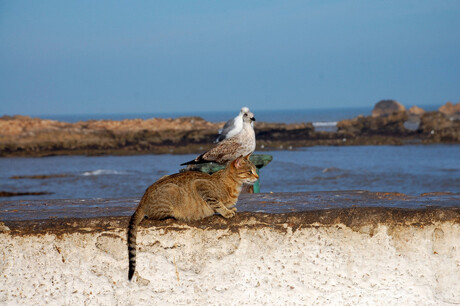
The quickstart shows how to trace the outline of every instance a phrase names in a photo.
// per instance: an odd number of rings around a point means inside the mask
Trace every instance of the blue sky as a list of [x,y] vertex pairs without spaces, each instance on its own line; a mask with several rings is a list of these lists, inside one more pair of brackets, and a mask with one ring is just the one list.
[[433,1],[421,0],[285,1],[0,1],[0,115],[23,114],[27,115],[56,114],[190,112],[236,110],[245,105],[257,110],[326,108],[371,106],[382,99],[395,99],[407,106],[442,104],[448,101],[460,102],[460,0]]

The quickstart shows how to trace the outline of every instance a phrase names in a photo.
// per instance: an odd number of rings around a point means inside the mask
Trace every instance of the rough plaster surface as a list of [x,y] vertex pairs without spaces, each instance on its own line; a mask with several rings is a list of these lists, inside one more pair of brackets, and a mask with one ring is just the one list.
[[288,223],[275,227],[269,225],[245,226],[233,230],[222,228],[202,228],[183,224],[160,227],[140,227],[138,238],[137,270],[132,282],[127,281],[128,265],[125,228],[121,227],[97,231],[61,233],[14,234],[3,224],[0,231],[0,305],[178,305],[182,304],[203,305],[279,304],[372,305],[445,305],[460,304],[460,224],[456,222],[440,222],[427,225],[399,225],[377,224],[351,228],[343,224],[296,226]]

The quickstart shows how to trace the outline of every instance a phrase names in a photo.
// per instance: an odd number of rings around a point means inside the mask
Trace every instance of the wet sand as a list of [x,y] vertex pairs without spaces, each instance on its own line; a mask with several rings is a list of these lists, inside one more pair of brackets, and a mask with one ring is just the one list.
[[[420,196],[412,196],[399,193],[387,192],[347,191],[326,191],[324,192],[300,192],[278,193],[244,194],[240,195],[237,206],[239,212],[281,214],[285,213],[309,211],[319,211],[331,209],[368,208],[426,209],[431,208],[439,208],[460,207],[460,193],[427,193]],[[131,216],[136,208],[140,198],[119,198],[115,199],[81,199],[35,200],[20,200],[0,202],[0,221],[19,221],[76,218],[89,218],[108,217]]]

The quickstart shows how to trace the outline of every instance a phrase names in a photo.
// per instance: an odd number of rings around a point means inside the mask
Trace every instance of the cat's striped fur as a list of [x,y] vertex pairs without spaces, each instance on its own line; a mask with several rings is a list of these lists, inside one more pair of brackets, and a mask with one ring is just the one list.
[[234,216],[236,212],[235,206],[243,184],[253,184],[258,178],[255,167],[249,160],[249,156],[237,158],[224,169],[211,175],[196,171],[188,171],[163,177],[147,189],[129,223],[128,234],[129,272],[128,277],[130,281],[133,277],[136,265],[136,239],[138,226],[144,218],[155,219],[162,219],[172,217],[181,220],[196,220],[211,216],[217,212],[227,219]]

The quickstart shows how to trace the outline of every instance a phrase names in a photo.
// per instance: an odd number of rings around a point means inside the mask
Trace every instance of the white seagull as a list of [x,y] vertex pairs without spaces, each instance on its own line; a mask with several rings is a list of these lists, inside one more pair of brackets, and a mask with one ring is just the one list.
[[[243,126],[243,117],[245,113],[250,113],[250,112],[249,108],[245,106],[241,108],[240,112],[235,118],[228,120],[225,124],[222,129],[219,130],[219,135],[215,141],[215,143],[217,143],[225,139],[231,138],[232,137],[237,134],[242,130]],[[251,122],[251,126],[253,126],[253,122]]]
[[180,165],[186,165],[203,163],[208,162],[215,162],[221,164],[226,164],[231,161],[232,161],[241,156],[246,156],[253,153],[256,147],[255,133],[252,124],[255,119],[252,112],[247,112],[242,115],[242,127],[239,133],[231,137],[221,141],[208,151],[202,154],[193,160]]

